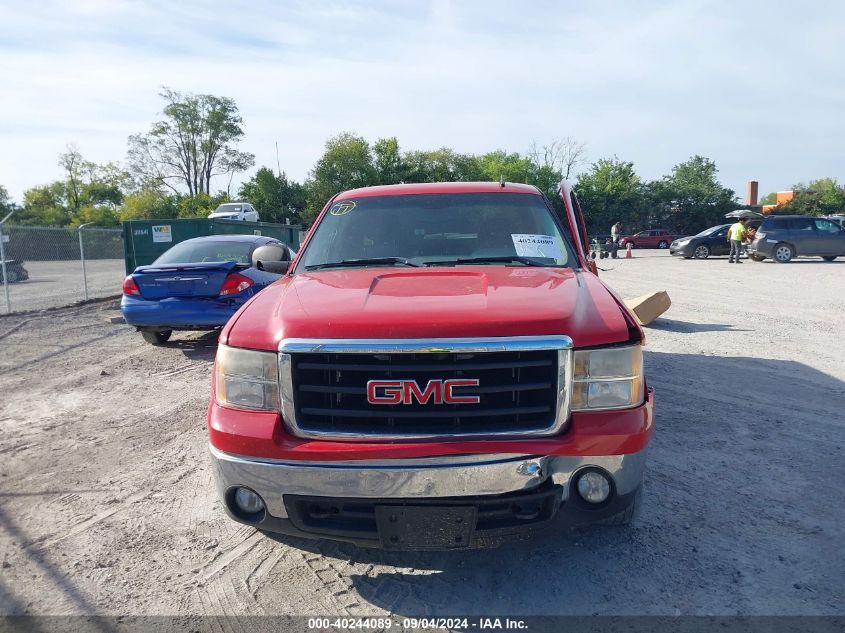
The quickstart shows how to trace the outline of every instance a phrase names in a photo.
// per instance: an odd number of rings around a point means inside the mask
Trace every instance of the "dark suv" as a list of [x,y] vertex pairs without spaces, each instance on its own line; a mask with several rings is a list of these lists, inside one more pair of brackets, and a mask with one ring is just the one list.
[[845,230],[829,219],[804,216],[787,216],[770,216],[765,218],[748,250],[748,256],[756,261],[763,261],[767,256],[780,263],[787,263],[797,256],[820,256],[827,261],[832,261],[838,256],[845,256]]

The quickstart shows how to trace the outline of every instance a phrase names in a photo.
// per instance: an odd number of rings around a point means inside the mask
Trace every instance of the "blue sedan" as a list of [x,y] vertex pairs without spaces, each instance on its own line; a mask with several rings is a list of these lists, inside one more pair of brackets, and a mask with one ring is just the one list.
[[170,337],[173,330],[210,330],[223,326],[234,313],[250,298],[282,276],[269,270],[280,271],[285,267],[256,260],[257,252],[278,262],[289,262],[295,254],[288,246],[272,238],[252,235],[216,235],[186,240],[172,247],[150,265],[140,266],[124,280],[121,309],[125,322],[136,327],[147,342],[157,345],[165,343]]

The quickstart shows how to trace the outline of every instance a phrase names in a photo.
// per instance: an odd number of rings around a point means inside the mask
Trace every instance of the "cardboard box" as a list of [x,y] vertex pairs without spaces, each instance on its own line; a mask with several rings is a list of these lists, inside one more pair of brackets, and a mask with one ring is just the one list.
[[624,302],[629,309],[633,312],[641,325],[646,325],[652,322],[668,310],[671,305],[670,299],[666,291],[657,291],[632,299],[625,299]]

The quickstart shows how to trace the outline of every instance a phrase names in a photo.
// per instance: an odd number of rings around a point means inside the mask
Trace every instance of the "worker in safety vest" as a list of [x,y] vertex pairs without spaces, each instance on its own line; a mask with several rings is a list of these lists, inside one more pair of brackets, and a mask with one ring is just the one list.
[[728,237],[730,244],[729,263],[733,263],[735,255],[736,258],[736,263],[742,263],[740,260],[740,256],[742,249],[742,244],[747,234],[746,223],[746,219],[742,218],[730,227],[728,233]]

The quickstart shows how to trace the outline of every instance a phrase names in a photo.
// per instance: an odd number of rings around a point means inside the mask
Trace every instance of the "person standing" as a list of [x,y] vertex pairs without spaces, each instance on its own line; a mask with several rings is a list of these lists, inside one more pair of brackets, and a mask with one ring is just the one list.
[[728,237],[730,244],[729,263],[733,263],[735,255],[736,258],[736,263],[743,263],[740,261],[740,257],[742,250],[742,244],[747,234],[746,223],[746,219],[740,218],[737,222],[730,227],[728,233]]
[[622,228],[622,222],[616,222],[611,228],[611,238],[612,242],[611,247],[611,258],[617,258],[617,254],[619,246],[619,242]]

